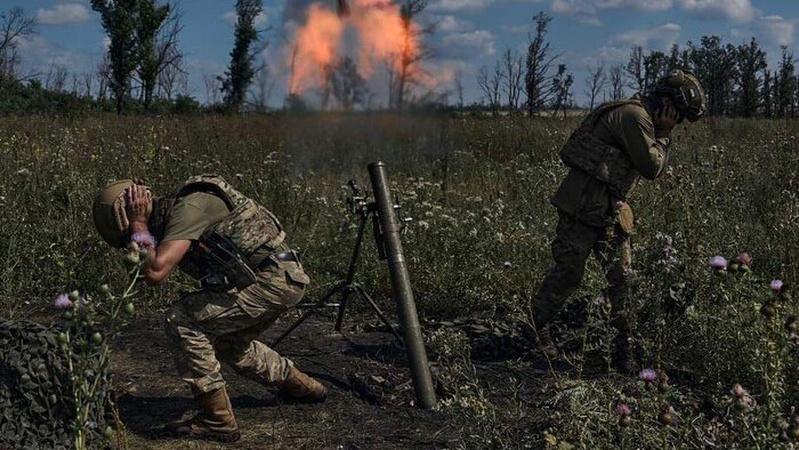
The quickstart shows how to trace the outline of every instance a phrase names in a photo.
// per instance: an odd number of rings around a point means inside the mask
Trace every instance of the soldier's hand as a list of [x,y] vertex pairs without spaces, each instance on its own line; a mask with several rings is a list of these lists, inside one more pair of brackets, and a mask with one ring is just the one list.
[[676,108],[670,99],[663,99],[663,106],[655,114],[653,121],[656,137],[667,137],[679,120],[679,114]]
[[129,187],[126,191],[129,214],[128,214],[131,225],[136,222],[143,223],[147,222],[152,212],[152,195],[149,189],[143,185],[136,184]]

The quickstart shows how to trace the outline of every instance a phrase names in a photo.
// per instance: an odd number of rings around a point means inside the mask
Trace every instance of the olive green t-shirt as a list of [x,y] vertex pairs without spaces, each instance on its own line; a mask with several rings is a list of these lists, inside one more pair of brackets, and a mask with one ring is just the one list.
[[208,226],[227,215],[229,211],[224,201],[215,195],[203,192],[196,192],[177,199],[170,214],[162,242],[178,240],[197,240]]

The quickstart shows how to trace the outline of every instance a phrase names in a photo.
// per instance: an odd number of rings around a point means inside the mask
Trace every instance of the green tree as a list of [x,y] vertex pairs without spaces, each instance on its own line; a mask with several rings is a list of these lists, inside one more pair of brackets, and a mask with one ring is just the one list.
[[734,98],[733,83],[737,79],[736,48],[730,44],[722,45],[721,38],[717,36],[702,36],[699,47],[688,41],[689,58],[694,72],[703,83],[708,97],[708,115],[722,115],[730,111]]
[[248,88],[255,74],[253,66],[254,55],[251,49],[252,44],[258,40],[258,32],[255,26],[255,20],[262,10],[262,0],[237,0],[236,6],[237,20],[235,27],[235,38],[234,47],[230,54],[231,58],[229,67],[222,82],[222,90],[224,94],[224,102],[229,111],[234,112],[239,111],[244,102]]
[[771,71],[766,68],[763,71],[763,83],[762,92],[761,96],[763,105],[763,113],[765,117],[773,117],[774,112],[773,103],[773,94],[772,89],[773,81],[772,83],[773,77]]
[[781,46],[782,54],[774,81],[776,113],[781,117],[795,117],[795,109],[794,94],[797,84],[797,79],[795,73],[795,61],[791,52],[789,52],[786,46]]
[[100,13],[102,25],[110,39],[110,43],[108,51],[111,70],[109,84],[115,100],[117,113],[122,114],[124,107],[124,103],[130,92],[130,83],[132,74],[138,65],[139,56],[136,38],[138,14],[141,0],[91,0],[92,9]]
[[748,44],[743,44],[738,46],[736,50],[736,61],[738,69],[738,78],[737,82],[739,91],[738,97],[739,101],[738,112],[741,116],[747,117],[751,117],[756,114],[761,103],[760,95],[760,87],[762,82],[758,75],[762,71],[767,68],[766,58],[766,54],[759,46],[756,39],[753,36]]
[[676,66],[671,66],[671,59],[662,52],[660,51],[650,51],[650,53],[643,58],[644,76],[644,90],[656,84],[659,79],[667,73],[669,69]]
[[170,5],[157,6],[154,0],[139,0],[139,10],[136,25],[136,37],[138,53],[138,73],[142,86],[141,97],[144,109],[149,110],[161,67],[161,59],[156,44],[156,36],[170,13]]

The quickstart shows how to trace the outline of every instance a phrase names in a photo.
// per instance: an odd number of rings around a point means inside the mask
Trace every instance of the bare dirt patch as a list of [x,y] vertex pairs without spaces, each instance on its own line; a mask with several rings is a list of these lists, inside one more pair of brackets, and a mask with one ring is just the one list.
[[[119,412],[128,432],[124,433],[129,448],[156,449],[240,448],[244,449],[317,448],[353,449],[448,448],[462,446],[464,442],[464,417],[458,417],[457,408],[442,407],[435,410],[422,410],[413,406],[414,397],[404,352],[396,345],[391,334],[377,331],[371,326],[351,325],[342,333],[335,332],[331,318],[315,316],[304,324],[276,348],[291,359],[303,370],[322,381],[329,389],[329,399],[322,405],[298,405],[281,403],[274,397],[274,391],[240,377],[231,370],[224,371],[228,387],[243,436],[240,442],[228,445],[162,438],[157,431],[164,424],[195,412],[195,407],[188,390],[175,374],[171,357],[165,343],[161,315],[149,314],[133,320],[120,337],[115,348],[114,373],[119,392]],[[535,382],[532,367],[515,360],[502,361],[492,357],[492,361],[474,362],[481,374],[482,386],[498,403],[527,392],[532,399]],[[293,316],[276,325],[260,339],[269,344],[285,328]],[[509,379],[514,380],[514,389],[509,388]],[[523,428],[527,424],[512,424]]]

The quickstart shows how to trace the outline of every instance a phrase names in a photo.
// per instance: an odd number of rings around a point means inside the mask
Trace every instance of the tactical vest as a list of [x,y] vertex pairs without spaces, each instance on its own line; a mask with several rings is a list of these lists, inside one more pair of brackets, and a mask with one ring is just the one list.
[[612,110],[625,105],[637,105],[643,107],[643,103],[637,99],[632,99],[605,103],[590,113],[572,134],[564,145],[560,153],[561,159],[566,166],[583,171],[607,184],[612,196],[625,201],[627,196],[636,183],[640,175],[629,156],[624,150],[615,147],[599,139],[593,131],[600,118]]
[[[210,225],[203,231],[203,235],[210,231],[214,231],[231,240],[250,267],[255,267],[261,262],[253,259],[257,251],[260,256],[264,250],[273,251],[279,248],[285,239],[285,233],[277,218],[268,210],[235,189],[221,177],[214,175],[201,175],[190,177],[177,192],[176,199],[197,192],[205,192],[215,195],[224,201],[230,213]],[[180,262],[180,268],[194,278],[201,279],[209,274],[199,255],[199,250],[193,247],[189,254]]]

